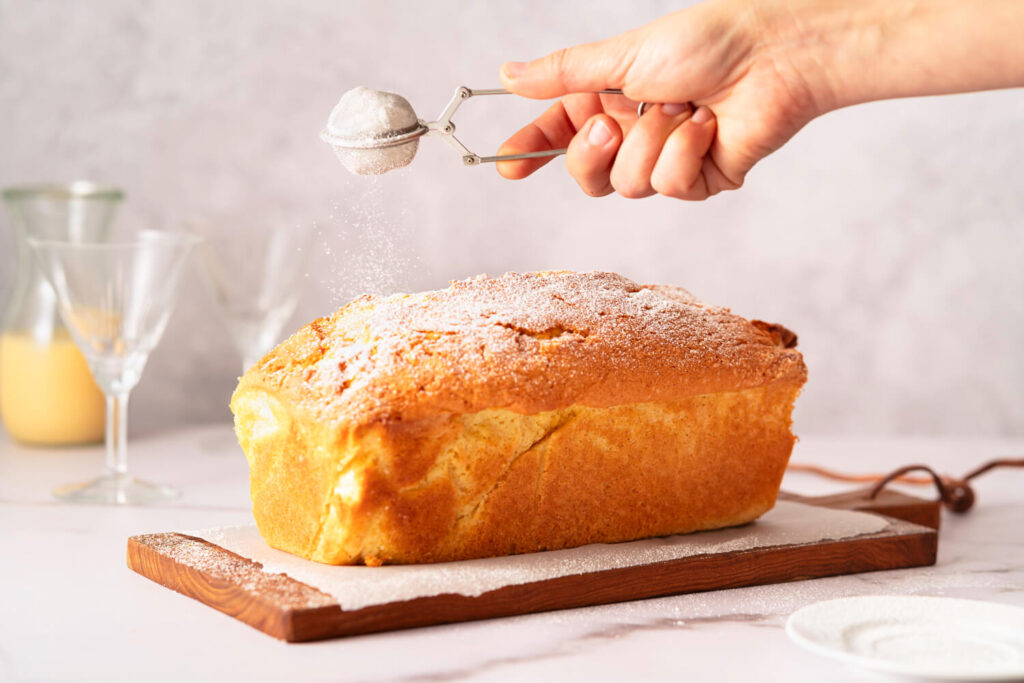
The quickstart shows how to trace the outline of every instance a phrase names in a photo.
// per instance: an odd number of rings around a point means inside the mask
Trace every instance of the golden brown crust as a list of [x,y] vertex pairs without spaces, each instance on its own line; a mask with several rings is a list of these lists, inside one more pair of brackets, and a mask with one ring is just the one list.
[[791,448],[790,411],[807,374],[792,333],[780,326],[747,321],[722,309],[699,303],[686,290],[664,286],[641,287],[614,274],[558,272],[471,279],[454,283],[446,290],[386,299],[360,298],[331,317],[314,320],[244,375],[231,401],[240,442],[249,459],[254,513],[261,533],[272,546],[326,563],[432,562],[572,546],[713,528],[750,521],[771,507]]
[[333,315],[312,322],[265,357],[241,379],[238,390],[260,386],[314,420],[350,426],[388,420],[414,420],[439,414],[465,414],[496,407],[531,414],[575,404],[600,407],[647,401],[669,401],[691,396],[760,386],[783,378],[800,379],[807,375],[800,353],[781,344],[778,335],[729,312],[700,302],[679,287],[640,286],[614,273],[551,272],[482,277],[453,282],[448,289],[385,299],[361,297]]
[[518,553],[689,532],[749,522],[772,507],[793,443],[788,416],[799,388],[784,382],[760,388],[693,397],[674,402],[636,404],[606,408],[575,407],[533,416],[521,416],[505,411],[485,411],[453,420],[457,435],[429,429],[417,440],[398,434],[383,436],[396,453],[418,444],[436,455],[430,473],[411,486],[388,476],[371,449],[360,461],[379,464],[355,467],[362,480],[362,495],[349,512],[362,520],[358,531],[346,520],[329,515],[319,542],[307,556],[326,563],[353,563],[370,554],[392,563],[433,562]]

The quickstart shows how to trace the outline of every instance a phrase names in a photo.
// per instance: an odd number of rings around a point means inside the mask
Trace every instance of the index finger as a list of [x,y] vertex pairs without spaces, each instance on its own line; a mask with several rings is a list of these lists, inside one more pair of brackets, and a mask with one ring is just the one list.
[[631,39],[632,32],[604,40],[561,49],[530,62],[507,62],[501,67],[500,78],[503,86],[511,92],[532,98],[543,99],[574,93],[591,92],[612,88],[622,88],[626,86],[626,77],[636,54],[637,39]]

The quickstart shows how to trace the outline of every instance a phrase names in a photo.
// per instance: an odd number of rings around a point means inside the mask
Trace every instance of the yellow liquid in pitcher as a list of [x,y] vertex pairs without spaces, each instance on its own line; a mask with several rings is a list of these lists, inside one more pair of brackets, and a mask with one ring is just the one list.
[[14,438],[25,443],[61,445],[98,442],[103,438],[105,422],[105,399],[93,379],[83,356],[67,333],[63,331],[49,343],[41,345],[28,335],[9,333],[0,336],[0,416],[8,433]]

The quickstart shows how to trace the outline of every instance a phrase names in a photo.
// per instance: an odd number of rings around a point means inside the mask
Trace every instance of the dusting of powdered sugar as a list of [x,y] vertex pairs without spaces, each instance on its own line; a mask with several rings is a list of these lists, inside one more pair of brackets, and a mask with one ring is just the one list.
[[282,573],[265,571],[262,564],[247,557],[226,550],[217,541],[223,534],[218,530],[210,530],[204,534],[208,538],[173,533],[141,535],[133,539],[140,545],[183,566],[199,571],[207,577],[237,587],[250,594],[259,596],[285,608],[298,609],[316,608],[335,604],[335,600],[328,594],[292,579]]
[[[798,353],[782,350],[769,335],[724,308],[705,305],[684,290],[672,287],[644,287],[613,273],[548,272],[472,278],[453,282],[447,290],[357,300],[320,326],[324,355],[303,381],[307,383],[298,399],[330,418],[415,418],[428,409],[434,414],[473,412],[484,407],[507,408],[530,414],[570,404],[608,406],[611,392],[620,403],[675,399],[686,396],[762,385],[788,372],[803,372]],[[342,348],[355,342],[363,345],[359,353],[340,362]]]

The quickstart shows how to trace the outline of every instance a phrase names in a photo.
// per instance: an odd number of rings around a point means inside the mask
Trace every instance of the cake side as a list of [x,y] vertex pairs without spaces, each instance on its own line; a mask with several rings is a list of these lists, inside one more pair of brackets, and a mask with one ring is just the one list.
[[[437,562],[571,547],[592,542],[613,542],[744,524],[772,507],[794,440],[790,430],[790,414],[800,386],[790,381],[750,389],[689,397],[679,401],[630,404],[606,408],[572,406],[529,416],[498,409],[413,423],[378,423],[336,445],[335,470],[317,470],[317,446],[303,441],[301,430],[287,430],[294,436],[280,441],[272,435],[248,440],[254,512],[261,533],[270,545],[318,561],[332,564]],[[239,412],[239,431],[248,432],[256,413]]]

